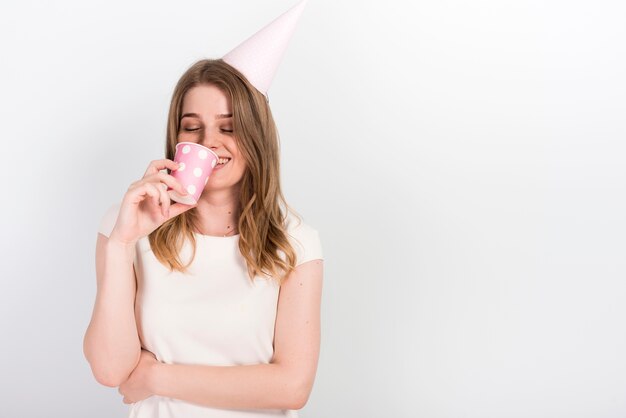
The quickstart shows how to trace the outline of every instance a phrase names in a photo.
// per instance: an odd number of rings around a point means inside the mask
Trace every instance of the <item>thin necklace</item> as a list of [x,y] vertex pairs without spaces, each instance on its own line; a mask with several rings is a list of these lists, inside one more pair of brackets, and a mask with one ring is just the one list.
[[[222,235],[222,237],[226,237],[234,233],[236,229],[233,229],[229,231]],[[228,225],[227,228],[230,229],[231,227],[231,225]],[[229,216],[231,213],[231,211],[228,211]],[[207,234],[201,234],[204,235],[209,235]]]
[[[232,233],[236,231],[234,229],[222,235],[222,237],[226,237],[232,234]],[[198,230],[197,230],[199,234],[203,235],[212,236],[206,233],[200,232],[199,228]],[[230,228],[230,225],[227,227]]]
[[[226,237],[235,231],[234,228],[233,230],[228,232],[229,233],[224,234],[223,237]],[[227,227],[230,228],[230,226]]]

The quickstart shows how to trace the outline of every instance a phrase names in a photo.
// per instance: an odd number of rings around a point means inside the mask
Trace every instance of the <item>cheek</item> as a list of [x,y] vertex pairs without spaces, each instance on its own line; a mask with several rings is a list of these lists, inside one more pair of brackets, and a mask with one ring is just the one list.
[[241,172],[244,172],[246,168],[245,162],[241,161],[238,161],[237,164],[237,170]]

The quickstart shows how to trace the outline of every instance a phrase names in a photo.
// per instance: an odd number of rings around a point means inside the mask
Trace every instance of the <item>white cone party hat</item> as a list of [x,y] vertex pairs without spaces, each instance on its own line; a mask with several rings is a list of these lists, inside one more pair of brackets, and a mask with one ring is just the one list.
[[234,67],[246,76],[249,82],[267,97],[267,92],[285,52],[307,0],[303,0],[281,15],[222,57],[225,62]]

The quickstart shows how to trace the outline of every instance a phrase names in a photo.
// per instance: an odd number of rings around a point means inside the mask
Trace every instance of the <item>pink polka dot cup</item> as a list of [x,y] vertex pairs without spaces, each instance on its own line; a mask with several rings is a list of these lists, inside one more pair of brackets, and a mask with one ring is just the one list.
[[192,142],[181,142],[176,145],[174,161],[179,163],[179,168],[171,172],[171,175],[179,181],[190,195],[182,196],[175,190],[168,186],[167,191],[172,200],[180,203],[192,205],[196,204],[219,158],[217,154],[208,148]]

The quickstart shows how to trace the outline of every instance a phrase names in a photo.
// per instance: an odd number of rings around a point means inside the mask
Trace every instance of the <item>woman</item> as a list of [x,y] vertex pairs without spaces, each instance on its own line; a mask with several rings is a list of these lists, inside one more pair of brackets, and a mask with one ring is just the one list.
[[[220,59],[198,61],[183,75],[174,92],[169,113],[165,159],[151,162],[143,177],[130,185],[120,204],[111,206],[102,220],[96,245],[97,295],[92,319],[85,337],[84,351],[96,379],[105,386],[118,387],[125,403],[132,403],[130,417],[240,417],[297,416],[295,410],[304,407],[312,388],[317,367],[320,339],[320,309],[323,269],[322,252],[318,232],[293,214],[282,196],[279,179],[279,145],[275,126],[266,97],[237,69]],[[228,161],[212,173],[197,204],[191,205],[170,202],[167,186],[185,194],[182,184],[162,169],[175,170],[174,153],[177,142],[199,142]]]

